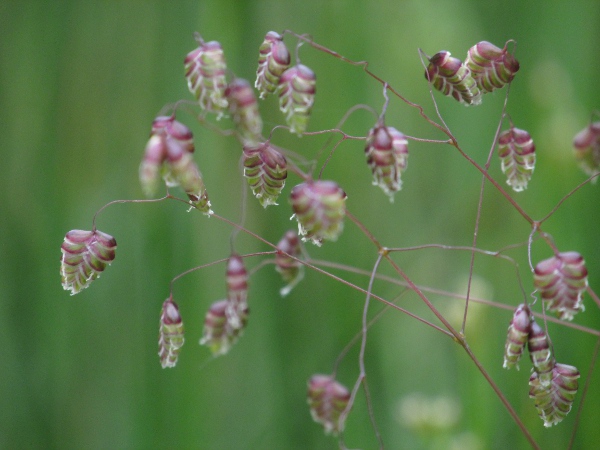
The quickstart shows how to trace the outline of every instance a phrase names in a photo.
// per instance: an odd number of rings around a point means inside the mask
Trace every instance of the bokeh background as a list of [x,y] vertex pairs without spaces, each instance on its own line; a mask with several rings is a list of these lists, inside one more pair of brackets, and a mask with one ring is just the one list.
[[[284,300],[277,293],[282,283],[270,264],[253,273],[250,290],[251,319],[243,337],[225,357],[214,359],[198,343],[207,306],[225,295],[223,263],[195,272],[176,282],[173,292],[186,324],[186,340],[176,369],[162,370],[157,355],[158,316],[172,278],[187,269],[229,256],[231,226],[170,203],[112,205],[98,216],[98,228],[116,237],[119,246],[114,264],[88,289],[73,298],[59,284],[60,243],[69,229],[90,229],[95,211],[111,200],[142,198],[137,172],[152,120],[166,104],[191,97],[183,77],[182,58],[195,47],[193,32],[222,43],[230,69],[240,77],[254,80],[258,47],[267,31],[293,29],[354,60],[369,60],[370,69],[434,115],[418,52],[448,50],[461,59],[475,42],[486,39],[500,46],[514,38],[521,69],[512,85],[508,110],[516,126],[529,130],[537,145],[537,166],[528,190],[512,194],[530,215],[539,220],[585,177],[573,160],[571,140],[600,106],[598,43],[600,39],[600,3],[591,1],[502,2],[460,1],[172,1],[25,2],[0,2],[0,202],[0,448],[122,449],[163,448],[237,449],[332,449],[339,445],[311,420],[305,399],[307,379],[314,373],[330,373],[341,350],[359,331],[364,295],[313,272]],[[465,352],[445,336],[392,309],[371,328],[365,359],[374,415],[387,449],[439,448],[484,449],[530,448],[527,442]],[[323,175],[338,181],[348,194],[348,208],[389,248],[428,244],[471,245],[482,176],[449,146],[413,142],[403,188],[393,204],[371,182],[360,140],[341,143]],[[475,304],[470,310],[466,333],[471,346],[542,448],[566,448],[574,428],[582,388],[571,413],[560,425],[545,430],[528,396],[529,361],[523,359],[520,372],[502,370],[502,353],[510,311]],[[379,112],[383,104],[380,85],[357,68],[303,45],[299,51],[302,62],[316,71],[318,93],[309,130],[332,129],[351,106],[365,103]],[[243,190],[238,168],[240,144],[201,127],[192,115],[182,112],[177,118],[194,129],[197,157],[216,212],[234,221],[240,220]],[[579,250],[586,258],[592,288],[600,290],[599,185],[585,185],[544,224],[560,250]],[[504,91],[486,95],[482,106],[466,108],[436,93],[440,111],[464,149],[480,164],[486,161],[504,101]],[[470,253],[427,249],[394,255],[395,260],[419,285],[465,295]],[[488,183],[485,192],[478,246],[491,251],[526,241],[531,228]],[[524,300],[512,265],[505,261],[477,255],[472,295],[513,306]],[[306,248],[311,256],[370,270],[377,256],[374,248],[349,220],[339,242]],[[557,360],[579,367],[584,381],[590,370],[596,336],[550,323]],[[286,197],[298,178],[290,177],[279,207],[264,210],[247,194],[247,228],[275,243],[292,224]],[[573,448],[594,448],[600,439],[599,372],[594,372],[581,414]],[[434,139],[444,138],[402,102],[391,99],[386,122],[412,136]],[[347,422],[346,443],[352,448],[378,448],[362,392]],[[328,136],[295,138],[279,130],[273,142],[314,159]],[[455,325],[461,324],[463,301],[430,293],[431,300]],[[359,373],[356,345],[339,365],[338,379],[351,387]],[[374,123],[374,115],[359,110],[343,126],[350,135],[364,136]],[[525,292],[533,290],[525,246],[507,252],[518,262]],[[600,330],[600,311],[586,295],[587,311],[574,319],[576,323]],[[282,122],[274,97],[260,103],[266,130]],[[235,240],[235,250],[242,254],[269,249],[243,233]],[[402,306],[438,323],[410,292],[398,300]],[[392,300],[403,291],[399,287],[377,281],[373,291]],[[531,249],[534,261],[551,256],[548,246],[536,241]],[[367,287],[368,277],[335,271],[350,281]],[[490,172],[504,184],[496,156]],[[249,258],[247,268],[256,268],[263,259]],[[294,48],[297,40],[287,35],[288,48]],[[382,308],[374,302],[371,315]],[[384,264],[380,273],[393,274]]]

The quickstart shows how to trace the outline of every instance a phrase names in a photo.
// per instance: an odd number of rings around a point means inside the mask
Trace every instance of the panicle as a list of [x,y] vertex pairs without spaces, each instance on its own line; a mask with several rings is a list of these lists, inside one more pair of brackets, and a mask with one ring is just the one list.
[[235,78],[227,87],[225,94],[228,100],[230,112],[233,120],[245,143],[252,144],[256,144],[262,140],[261,136],[262,132],[263,124],[258,108],[257,100],[250,84],[247,80],[239,78]]
[[243,155],[244,175],[254,195],[259,201],[261,205],[265,208],[270,205],[277,205],[276,201],[284,187],[287,176],[287,162],[285,157],[268,142],[255,145],[246,145],[243,149]]
[[513,80],[519,68],[519,63],[512,54],[508,53],[506,45],[501,49],[486,41],[481,41],[469,49],[465,64],[470,70],[472,76],[476,82],[478,87],[483,94],[491,92],[496,89],[499,89]]
[[171,295],[163,304],[160,319],[159,346],[159,355],[162,367],[175,367],[180,350],[184,343],[184,329],[182,319],[177,305],[173,300]]
[[546,303],[547,310],[555,313],[561,320],[572,320],[574,314],[584,310],[582,295],[588,285],[587,276],[588,272],[583,258],[579,253],[571,251],[560,253],[538,263],[534,270],[534,284],[540,291],[542,300]]
[[63,289],[71,291],[71,295],[75,295],[90,285],[114,259],[117,246],[116,240],[110,235],[94,229],[90,231],[82,230],[72,230],[67,233],[61,247],[62,254],[60,271]]
[[500,133],[498,140],[498,154],[501,160],[501,168],[503,172],[507,177],[507,183],[517,192],[522,191],[526,188],[534,170],[536,158],[535,153],[535,145],[530,135],[527,131],[516,128],[511,124],[510,128]]
[[526,304],[521,304],[515,310],[508,329],[504,355],[504,362],[503,367],[507,369],[515,367],[519,369],[518,363],[522,355],[524,348],[528,341],[531,323],[531,312]]
[[392,127],[387,127],[382,123],[378,123],[375,127],[370,130],[366,141],[365,152],[368,166],[371,168],[373,175],[373,184],[378,186],[390,197],[390,201],[393,201],[394,193],[401,189],[402,183],[400,176],[406,170],[408,154],[408,142],[404,134]]
[[291,192],[290,201],[296,218],[298,222],[299,232],[303,241],[311,240],[315,245],[320,246],[324,240],[336,240],[343,230],[343,220],[345,216],[345,208],[346,194],[335,182],[320,180],[316,181],[310,180],[294,187]]
[[349,402],[350,398],[350,394],[349,390],[329,375],[316,374],[312,376],[308,382],[308,402],[313,420],[323,426],[326,434],[338,435],[344,428],[344,417],[341,417]]
[[260,99],[264,98],[269,94],[274,92],[279,84],[280,78],[284,71],[289,68],[291,59],[290,54],[280,35],[274,31],[270,31],[266,35],[259,49],[259,58],[255,86],[260,93]]
[[300,64],[287,69],[281,76],[278,88],[279,95],[280,109],[285,115],[286,121],[292,132],[300,135],[305,131],[315,98],[316,88],[316,77],[313,71],[304,65]]
[[425,72],[425,78],[432,83],[435,88],[447,96],[451,96],[461,103],[468,105],[477,105],[481,103],[481,93],[474,78],[473,78],[469,69],[460,59],[452,57],[450,52],[446,51],[440,51],[430,58],[428,67]]
[[277,245],[277,252],[275,258],[276,269],[281,275],[284,281],[288,284],[280,289],[281,296],[286,296],[291,290],[304,276],[304,265],[289,256],[300,257],[301,253],[300,242],[297,233],[292,230],[288,230]]
[[216,113],[218,118],[222,117],[227,109],[228,103],[225,94],[225,90],[227,85],[226,78],[226,63],[221,44],[216,41],[204,42],[201,38],[197,37],[199,44],[197,48],[189,53],[184,60],[185,74],[188,84],[188,88],[198,101],[202,109],[209,112]]

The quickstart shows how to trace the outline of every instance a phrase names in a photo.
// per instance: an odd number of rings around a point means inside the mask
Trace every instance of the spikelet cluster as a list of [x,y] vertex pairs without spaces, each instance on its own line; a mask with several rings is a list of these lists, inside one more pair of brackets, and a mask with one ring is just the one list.
[[533,366],[532,374],[529,381],[530,388],[529,395],[534,401],[535,406],[546,427],[559,423],[569,412],[578,388],[579,373],[575,367],[557,363],[546,331],[535,321],[527,305],[521,304],[516,308],[508,330],[504,356],[504,368],[518,367],[518,363],[526,343]]
[[526,189],[535,167],[536,156],[535,155],[535,145],[530,135],[527,131],[516,128],[511,124],[510,128],[500,133],[498,140],[498,152],[501,162],[501,168],[507,179],[507,183],[517,192],[522,191]]
[[324,240],[336,240],[343,230],[343,220],[345,216],[345,208],[346,194],[335,182],[319,180],[315,181],[311,180],[294,187],[291,192],[290,201],[296,218],[298,222],[299,232],[303,241],[311,241],[316,245],[320,246]]
[[109,235],[95,229],[91,231],[81,230],[72,230],[67,233],[61,246],[62,253],[60,270],[62,285],[65,290],[69,290],[73,296],[86,288],[95,280],[114,259],[117,246],[116,240]]
[[243,141],[249,144],[255,144],[261,141],[261,137],[263,124],[258,108],[258,104],[253,90],[250,84],[246,79],[236,78],[227,86],[225,93],[229,104],[229,111],[238,131],[242,137]]
[[275,92],[283,72],[289,68],[291,59],[290,54],[282,39],[281,35],[273,31],[269,31],[266,35],[259,49],[259,58],[255,86],[260,93],[260,98],[264,98],[269,94]]
[[298,64],[286,70],[280,77],[278,88],[280,109],[285,115],[286,121],[292,132],[301,135],[306,129],[308,121],[314,102],[316,90],[316,77],[313,71],[304,65]]
[[365,152],[368,166],[371,168],[373,175],[373,184],[378,186],[390,197],[390,201],[393,201],[393,195],[402,187],[401,173],[405,171],[407,166],[408,150],[408,142],[405,136],[393,127],[387,127],[382,123],[378,123],[375,127],[370,130],[366,140]]
[[[588,175],[591,176],[600,172],[600,121],[590,123],[586,128],[577,133],[573,140],[573,145],[575,149],[575,156],[580,165],[581,169]],[[594,178],[594,183],[598,178]]]
[[547,310],[555,313],[561,320],[572,320],[574,314],[584,310],[582,295],[587,286],[587,269],[583,258],[578,252],[563,252],[540,262],[534,268],[534,284],[541,294],[541,298],[546,304]]
[[470,70],[460,59],[452,57],[450,52],[446,51],[442,51],[437,53],[429,59],[429,64],[425,72],[425,78],[438,90],[447,96],[451,96],[461,103],[468,105],[477,105],[481,103],[481,92],[475,80],[472,76]]
[[232,327],[227,317],[226,313],[229,303],[227,299],[223,299],[215,302],[211,305],[205,317],[202,337],[200,340],[200,345],[204,345],[208,347],[213,355],[217,356],[226,354],[237,341],[247,323],[248,315],[248,309],[238,310],[237,314],[241,324],[239,328]]
[[460,59],[452,57],[449,51],[443,51],[436,53],[430,60],[424,76],[434,87],[445,95],[449,96],[466,105],[477,105],[481,103],[483,95],[503,87],[512,81],[519,69],[519,63],[514,56],[507,51],[507,44],[501,49],[488,41],[482,41],[469,48],[464,64]]
[[266,142],[252,146],[246,145],[243,149],[243,155],[244,175],[254,195],[259,201],[261,205],[265,208],[270,205],[277,205],[277,200],[284,187],[287,176],[287,162],[285,157],[269,143]]
[[180,350],[184,343],[184,329],[182,319],[177,305],[170,296],[162,305],[160,320],[159,345],[159,355],[162,367],[175,367]]
[[344,428],[344,422],[345,416],[341,416],[348,404],[350,399],[350,393],[348,389],[330,376],[317,374],[312,376],[308,382],[308,402],[313,420],[323,426],[326,434],[338,435]]
[[226,280],[227,298],[213,303],[205,317],[203,333],[200,344],[208,347],[214,356],[226,354],[234,343],[238,340],[247,324],[249,311],[247,302],[248,284],[248,275],[240,255],[232,254],[228,260],[226,272]]
[[299,281],[301,281],[304,275],[304,265],[295,259],[291,258],[290,256],[298,258],[301,254],[300,241],[297,234],[292,230],[288,230],[277,245],[277,252],[275,257],[276,271],[281,274],[284,282],[288,284],[280,289],[281,296],[286,296]]
[[228,102],[225,94],[225,90],[227,85],[226,78],[226,63],[222,47],[220,43],[216,41],[205,42],[198,36],[197,38],[199,46],[194,50],[187,54],[184,60],[185,74],[190,92],[194,95],[203,110],[217,114],[217,118],[222,117],[226,111],[228,106]]
[[562,421],[570,411],[576,394],[578,389],[578,380],[580,374],[576,367],[558,363],[553,368],[551,374],[551,380],[549,384],[544,384],[541,380],[538,372],[533,372],[529,381],[530,388],[529,393],[529,397],[533,399],[536,408],[540,417],[544,422],[544,427],[550,427]]
[[469,69],[478,87],[482,93],[489,93],[496,89],[500,89],[513,80],[519,68],[519,64],[513,55],[507,52],[507,44],[501,49],[487,41],[481,41],[469,49],[465,63]]
[[188,196],[191,205],[208,215],[212,214],[210,201],[200,172],[193,158],[194,146],[192,133],[186,126],[175,120],[175,116],[158,116],[153,123],[150,138],[146,146],[143,159],[140,165],[139,175],[142,188],[145,194],[150,197],[155,193],[161,174],[168,187],[181,186]]

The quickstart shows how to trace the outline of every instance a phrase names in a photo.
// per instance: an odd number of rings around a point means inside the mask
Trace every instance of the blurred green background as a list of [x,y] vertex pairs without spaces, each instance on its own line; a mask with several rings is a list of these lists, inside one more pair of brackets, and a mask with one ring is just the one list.
[[[585,178],[572,159],[571,138],[589,122],[591,111],[600,107],[598,44],[600,40],[600,3],[591,1],[548,2],[413,1],[181,1],[0,2],[0,146],[2,154],[0,233],[0,448],[121,449],[172,448],[229,449],[332,449],[338,444],[310,419],[305,397],[307,380],[313,373],[330,373],[340,351],[359,330],[364,295],[311,271],[287,298],[279,298],[280,279],[270,264],[253,274],[250,290],[251,319],[243,337],[224,358],[212,359],[207,349],[198,345],[206,309],[225,294],[222,263],[186,276],[173,286],[186,328],[186,340],[176,369],[162,370],[157,355],[158,317],[172,278],[184,270],[229,256],[231,226],[185,210],[178,202],[114,205],[102,212],[96,226],[118,239],[117,259],[91,287],[73,298],[59,284],[60,243],[69,229],[90,229],[95,211],[111,200],[142,198],[137,172],[152,120],[165,104],[191,98],[183,76],[182,58],[195,47],[192,32],[222,43],[230,69],[241,77],[254,80],[258,47],[267,31],[293,29],[354,60],[369,60],[371,69],[432,115],[434,111],[418,54],[448,50],[462,59],[470,46],[483,39],[500,45],[514,38],[521,69],[512,85],[508,111],[517,127],[529,130],[537,145],[537,167],[527,192],[512,194],[533,218],[541,219],[568,192]],[[387,449],[442,448],[481,449],[529,448],[528,443],[465,353],[448,338],[396,311],[388,311],[370,331],[365,361],[374,414]],[[361,140],[341,143],[323,176],[338,181],[348,194],[347,207],[389,248],[426,244],[471,245],[481,176],[452,147],[413,142],[403,188],[392,205],[378,188],[371,186]],[[502,370],[502,354],[510,311],[473,305],[467,326],[468,341],[542,448],[567,448],[581,399],[581,388],[571,414],[560,425],[545,430],[528,396],[529,361],[523,359],[520,372]],[[308,130],[331,129],[352,105],[367,104],[379,111],[383,104],[380,85],[356,68],[303,45],[301,60],[316,72],[318,94]],[[243,181],[238,174],[239,143],[204,129],[184,112],[177,118],[194,129],[198,161],[216,213],[238,222]],[[544,226],[561,250],[579,250],[587,260],[591,287],[600,291],[599,185],[587,185],[566,202]],[[504,100],[504,90],[486,96],[481,107],[466,108],[436,93],[440,111],[462,146],[480,164],[486,160]],[[465,294],[470,254],[429,249],[395,255],[394,259],[419,285]],[[478,246],[491,251],[528,240],[528,224],[487,184]],[[515,306],[523,300],[512,265],[500,260],[477,255],[472,295]],[[338,242],[308,249],[311,256],[370,270],[377,255],[372,246],[349,220]],[[576,366],[587,379],[596,337],[549,323],[557,361]],[[275,243],[292,224],[286,197],[299,179],[290,177],[279,207],[264,210],[249,196],[246,227]],[[573,448],[596,448],[600,438],[599,371],[594,372],[583,409]],[[402,102],[392,98],[385,121],[409,135],[433,139],[444,138]],[[350,448],[377,448],[362,391],[347,422],[346,441]],[[313,159],[328,136],[294,138],[279,130],[273,142]],[[432,293],[431,299],[457,327],[462,317],[462,301]],[[374,124],[373,115],[360,110],[343,126],[347,133],[363,137]],[[338,380],[351,387],[358,374],[356,345],[341,363]],[[507,252],[519,263],[525,291],[533,290],[525,246]],[[266,130],[282,121],[274,97],[260,103]],[[600,330],[600,312],[586,295],[587,312],[576,317],[574,322]],[[269,250],[266,246],[242,233],[234,245],[239,254]],[[402,306],[437,323],[414,294],[401,297]],[[392,300],[402,289],[378,281],[373,291]],[[548,246],[536,241],[532,250],[534,261],[551,256]],[[367,277],[335,272],[366,288]],[[505,183],[494,155],[491,174]],[[250,270],[262,261],[253,257],[245,262]],[[291,50],[297,40],[285,37]],[[382,308],[374,302],[371,314]]]

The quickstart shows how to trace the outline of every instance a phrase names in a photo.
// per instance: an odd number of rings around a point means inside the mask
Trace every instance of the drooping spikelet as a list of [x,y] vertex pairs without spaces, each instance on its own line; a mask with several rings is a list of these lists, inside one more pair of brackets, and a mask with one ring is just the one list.
[[526,188],[534,170],[536,158],[535,155],[535,145],[530,135],[527,131],[516,128],[511,125],[510,128],[499,134],[498,143],[498,154],[501,160],[501,168],[503,172],[507,177],[507,183],[517,192],[522,191]]
[[371,168],[373,175],[373,185],[379,186],[390,198],[392,202],[394,193],[401,189],[402,183],[400,176],[407,166],[408,150],[408,142],[405,136],[395,128],[386,126],[381,122],[369,131],[366,142],[365,151],[368,166]]
[[529,397],[533,399],[540,418],[544,421],[544,427],[550,427],[562,421],[570,411],[576,394],[578,389],[578,380],[580,374],[576,367],[568,365],[556,363],[552,371],[552,381],[548,384],[542,383],[537,372],[533,372],[529,381],[530,388],[529,393]]
[[233,329],[240,329],[243,325],[243,314],[248,308],[247,302],[248,288],[248,274],[245,268],[243,260],[239,255],[232,254],[227,262],[226,277],[227,298],[228,304],[226,310],[227,321]]
[[216,41],[205,42],[198,36],[196,37],[199,46],[187,55],[184,61],[185,71],[185,76],[187,80],[189,89],[198,101],[202,109],[211,112],[216,113],[218,118],[222,117],[227,108],[228,104],[225,94],[225,90],[227,85],[226,78],[226,63],[223,51],[220,43]]
[[481,93],[474,78],[473,78],[469,69],[460,59],[452,57],[449,51],[442,51],[437,53],[429,59],[429,64],[425,72],[425,78],[432,83],[435,88],[447,96],[451,96],[460,102],[466,105],[477,105],[481,103]]
[[266,35],[264,40],[259,49],[259,59],[257,71],[257,77],[255,83],[255,87],[259,90],[261,99],[274,92],[278,85],[280,78],[284,71],[288,69],[290,65],[290,54],[280,35],[274,31],[270,31]]
[[[600,121],[590,123],[586,128],[577,133],[573,140],[573,145],[575,149],[575,156],[580,165],[581,168],[589,177],[600,172]],[[594,183],[598,178],[594,178]]]
[[534,370],[538,375],[539,383],[544,386],[548,386],[552,379],[552,370],[555,365],[555,360],[549,341],[548,337],[544,329],[537,324],[533,318],[531,318],[530,331],[528,341],[528,348],[533,366]]
[[287,176],[287,162],[284,156],[269,143],[265,142],[254,146],[244,146],[243,155],[244,175],[254,195],[259,201],[261,205],[265,208],[270,205],[277,205],[276,201],[284,187]]
[[507,44],[501,49],[486,41],[481,41],[469,49],[465,64],[470,69],[471,74],[482,94],[491,92],[495,89],[499,89],[513,80],[519,68],[519,64],[512,54],[507,52]]
[[299,257],[301,254],[300,242],[298,238],[297,233],[292,230],[288,230],[277,245],[277,252],[275,258],[276,269],[281,275],[284,281],[288,284],[280,289],[280,294],[285,297],[291,290],[304,276],[304,265],[289,256]]
[[191,205],[210,216],[212,212],[207,192],[201,175],[192,155],[194,148],[192,132],[186,126],[175,120],[175,116],[159,116],[153,122],[151,135],[146,147],[143,160],[140,166],[140,181],[143,189],[147,196],[152,196],[157,188],[159,174],[162,174],[167,186],[172,187],[180,185],[187,194]]
[[173,300],[171,296],[163,303],[161,313],[160,321],[159,344],[159,355],[162,367],[175,367],[180,350],[184,343],[184,329],[182,319],[177,305]]
[[280,105],[280,109],[285,115],[286,121],[292,132],[300,135],[305,131],[315,98],[315,91],[316,77],[313,71],[304,65],[300,64],[287,69],[281,76],[278,88]]
[[531,312],[526,304],[521,304],[516,308],[509,326],[507,336],[505,347],[503,367],[507,369],[515,367],[519,369],[518,363],[522,355],[524,347],[527,343],[530,330],[531,318]]
[[250,145],[256,144],[262,140],[261,136],[263,124],[258,108],[257,100],[250,84],[247,80],[239,78],[235,78],[227,87],[225,94],[228,100],[230,113],[235,124],[243,140]]
[[114,259],[117,246],[116,240],[109,235],[95,229],[91,231],[81,230],[72,230],[67,233],[61,247],[62,254],[60,271],[63,289],[71,291],[72,296],[86,288],[95,280]]
[[226,314],[226,310],[229,305],[229,301],[225,299],[213,303],[210,308],[205,317],[203,333],[200,344],[208,347],[214,356],[222,355],[226,354],[241,335],[247,323],[248,317],[248,309],[240,310],[237,313],[241,326],[237,328],[233,328],[229,322]]
[[349,402],[350,398],[350,394],[349,390],[330,376],[317,374],[312,376],[308,382],[308,402],[313,420],[323,426],[326,434],[331,434],[336,435],[343,431],[345,417],[341,417]]
[[335,241],[342,231],[345,214],[345,206],[346,194],[334,181],[311,180],[294,187],[291,192],[290,200],[299,228],[299,233],[304,241],[310,240],[316,245],[320,246],[323,240],[330,240]]
[[582,295],[587,286],[587,269],[583,258],[578,252],[563,252],[540,262],[534,268],[534,284],[540,291],[542,299],[546,304],[547,310],[555,312],[560,319],[567,320],[572,320],[574,314],[584,310]]

